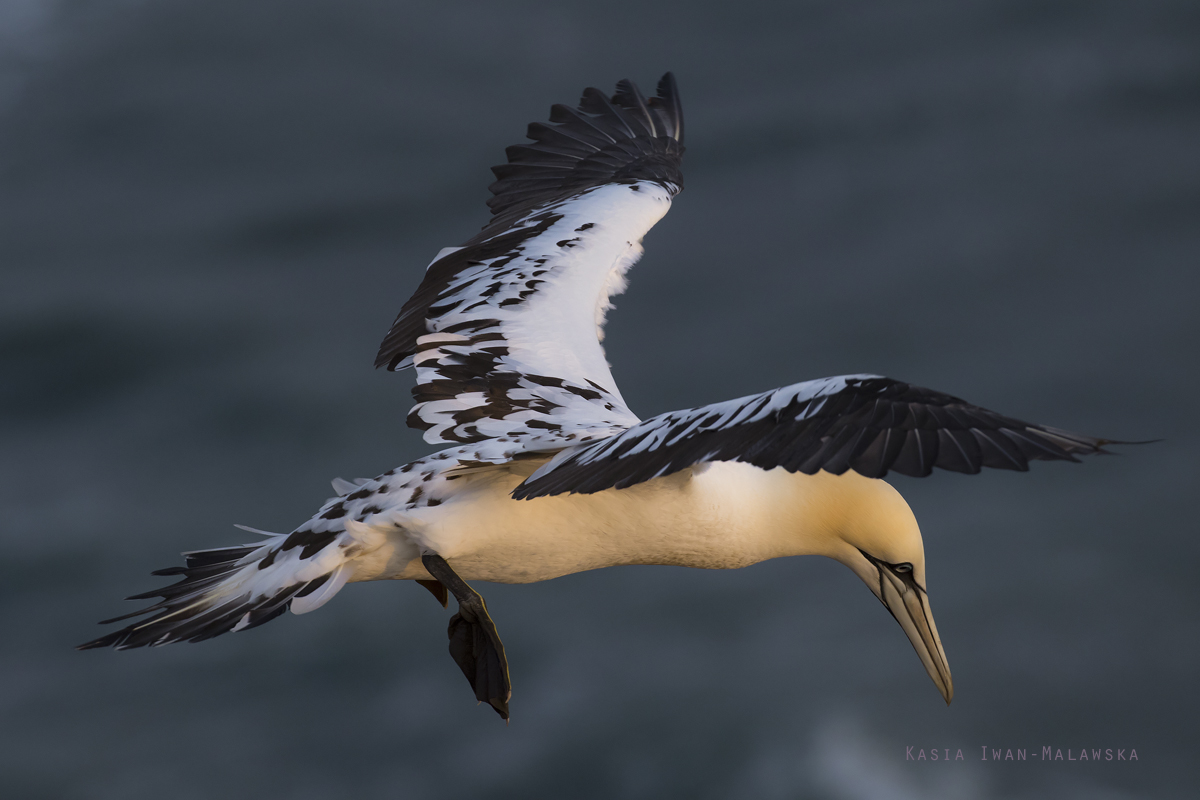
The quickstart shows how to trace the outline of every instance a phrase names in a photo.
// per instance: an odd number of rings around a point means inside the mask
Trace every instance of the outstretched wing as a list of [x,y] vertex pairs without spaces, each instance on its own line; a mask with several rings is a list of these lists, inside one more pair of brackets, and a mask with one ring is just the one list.
[[625,272],[642,256],[641,238],[665,213],[682,186],[683,120],[674,78],[668,72],[658,84],[658,96],[647,100],[630,81],[621,81],[612,97],[589,87],[577,108],[554,105],[549,125],[533,123],[527,133],[534,143],[507,148],[508,164],[495,167],[491,223],[461,247],[444,250],[428,268],[424,280],[402,310],[381,345],[375,364],[392,370],[415,366],[418,376],[408,425],[424,430],[426,442],[466,443],[494,439],[516,442],[520,449],[547,449],[614,434],[638,422],[617,391],[600,343],[609,299],[625,289]]
[[1026,471],[1030,459],[1077,461],[1076,455],[1106,452],[1103,446],[1114,442],[1015,420],[942,393],[874,375],[849,375],[810,381],[748,397],[652,417],[607,440],[566,448],[519,486],[512,495],[519,500],[568,492],[592,493],[611,488],[622,488],[709,461],[742,461],[766,469],[782,467],[791,472],[814,473],[822,469],[837,475],[851,469],[868,477],[883,477],[890,469],[909,476],[927,476],[935,467],[972,474],[985,467]]

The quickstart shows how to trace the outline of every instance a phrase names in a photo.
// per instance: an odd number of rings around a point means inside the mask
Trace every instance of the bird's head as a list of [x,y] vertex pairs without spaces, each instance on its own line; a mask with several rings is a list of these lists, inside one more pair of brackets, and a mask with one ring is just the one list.
[[885,606],[904,630],[930,676],[949,705],[953,695],[952,677],[930,607],[926,589],[925,559],[921,534],[913,513],[899,493],[884,481],[848,473],[829,482],[837,486],[827,493],[824,516],[826,535],[822,554],[835,558],[855,572]]

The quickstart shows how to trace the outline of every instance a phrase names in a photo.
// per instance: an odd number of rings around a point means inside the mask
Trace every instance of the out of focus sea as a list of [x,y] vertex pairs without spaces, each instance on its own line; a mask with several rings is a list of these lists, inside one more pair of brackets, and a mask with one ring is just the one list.
[[[0,4],[0,790],[3,798],[870,798],[1192,798],[1200,775],[1197,468],[1200,322],[1200,6],[1193,2],[475,2],[148,0],[9,0]],[[513,673],[512,725],[476,705],[445,648],[446,613],[414,584],[352,585],[320,612],[204,643],[130,652],[74,652],[182,551],[242,542],[232,523],[286,531],[330,495],[329,478],[373,475],[431,451],[404,423],[411,377],[371,369],[376,345],[432,256],[483,225],[491,164],[555,103],[630,76],[648,90],[666,69],[677,73],[687,116],[686,190],[646,240],[647,254],[609,320],[608,354],[627,401],[643,416],[838,373],[875,372],[936,388],[1017,417],[1111,438],[1162,440],[1077,464],[1037,464],[1031,472],[895,480],[924,527],[931,599],[955,679],[956,699],[947,709],[898,627],[847,569],[819,558],[780,560],[729,573],[652,567],[611,569],[528,586],[481,585],[507,644]],[[1077,761],[1080,749],[1136,750],[1137,760]],[[1026,749],[1028,760],[992,761],[991,750]],[[951,759],[906,761],[908,747]]]

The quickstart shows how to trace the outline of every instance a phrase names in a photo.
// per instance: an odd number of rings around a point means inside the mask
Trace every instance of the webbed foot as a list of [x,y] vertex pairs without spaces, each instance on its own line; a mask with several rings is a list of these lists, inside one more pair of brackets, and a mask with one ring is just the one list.
[[446,561],[438,555],[428,554],[421,557],[427,571],[454,595],[459,603],[459,610],[451,619],[448,627],[449,651],[471,685],[477,700],[488,702],[503,719],[509,720],[508,706],[511,690],[508,666],[504,648],[482,597],[455,573]]

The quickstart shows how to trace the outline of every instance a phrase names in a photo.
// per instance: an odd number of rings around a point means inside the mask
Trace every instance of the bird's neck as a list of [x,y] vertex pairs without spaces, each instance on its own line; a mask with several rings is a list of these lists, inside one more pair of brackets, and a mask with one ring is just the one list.
[[821,471],[814,474],[790,473],[782,469],[764,470],[740,463],[720,462],[710,465],[694,477],[692,489],[699,498],[711,497],[729,518],[743,549],[755,556],[754,561],[793,555],[822,555],[840,560],[859,543],[883,542],[897,530],[916,524],[906,502],[888,483],[849,471],[840,476]]

